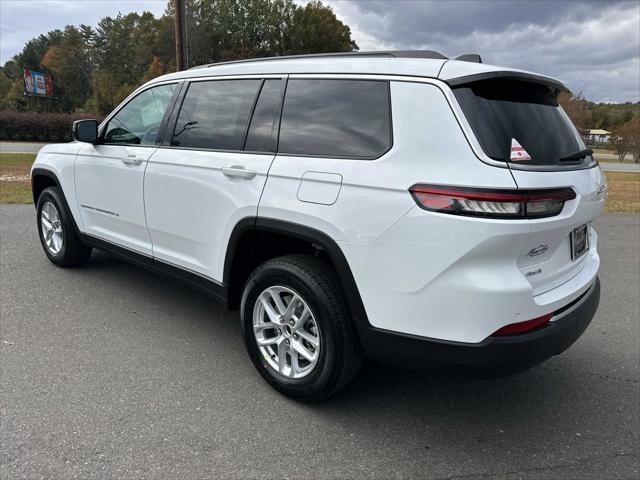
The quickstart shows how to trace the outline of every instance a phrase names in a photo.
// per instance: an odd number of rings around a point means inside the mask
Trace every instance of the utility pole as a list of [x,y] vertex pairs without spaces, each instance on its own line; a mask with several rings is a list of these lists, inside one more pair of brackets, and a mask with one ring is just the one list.
[[185,9],[184,0],[174,0],[175,18],[175,35],[176,57],[176,65],[177,71],[186,70],[186,43],[185,38],[186,28]]

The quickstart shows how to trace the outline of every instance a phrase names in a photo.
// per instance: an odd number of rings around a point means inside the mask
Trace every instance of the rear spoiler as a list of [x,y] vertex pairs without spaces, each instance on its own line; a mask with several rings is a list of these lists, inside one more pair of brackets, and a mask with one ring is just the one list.
[[562,82],[546,77],[529,73],[514,71],[491,71],[448,79],[444,81],[452,88],[460,87],[466,85],[477,82],[494,79],[510,79],[517,80],[544,85],[555,91],[555,94],[565,91],[571,92]]

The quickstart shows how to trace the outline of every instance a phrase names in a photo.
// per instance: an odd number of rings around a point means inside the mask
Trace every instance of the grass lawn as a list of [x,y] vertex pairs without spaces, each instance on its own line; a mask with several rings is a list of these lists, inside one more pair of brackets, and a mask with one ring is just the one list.
[[604,172],[607,179],[609,192],[606,207],[606,211],[610,213],[640,213],[640,173],[632,172]]
[[0,203],[19,204],[28,204],[33,203],[31,189],[30,181],[0,181]]
[[[640,173],[616,172],[605,172],[608,182],[609,194],[605,211],[612,213],[640,213]],[[18,154],[0,153],[0,178],[4,176],[28,176],[31,166],[36,156],[32,154]],[[0,203],[32,203],[32,199],[29,180],[8,181],[0,180]]]
[[31,166],[36,157],[36,154],[10,153],[0,153],[0,167],[4,172],[6,168],[21,168],[28,173]]
[[[28,177],[30,168],[36,156],[35,154],[24,154],[0,153],[0,178],[7,176],[16,177]],[[0,179],[0,203],[32,203],[30,180],[26,180],[8,181]]]

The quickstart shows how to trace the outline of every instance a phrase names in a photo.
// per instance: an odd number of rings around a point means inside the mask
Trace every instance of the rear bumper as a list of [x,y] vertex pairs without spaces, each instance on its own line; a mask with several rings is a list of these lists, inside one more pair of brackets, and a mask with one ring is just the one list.
[[366,325],[360,325],[359,332],[361,342],[367,356],[374,361],[415,369],[434,367],[444,367],[467,374],[482,376],[506,375],[527,369],[565,350],[577,340],[589,325],[598,307],[600,295],[600,284],[597,276],[590,288],[580,297],[559,312],[548,325],[530,333],[499,337],[490,337],[479,343],[475,344],[445,341],[387,331]]

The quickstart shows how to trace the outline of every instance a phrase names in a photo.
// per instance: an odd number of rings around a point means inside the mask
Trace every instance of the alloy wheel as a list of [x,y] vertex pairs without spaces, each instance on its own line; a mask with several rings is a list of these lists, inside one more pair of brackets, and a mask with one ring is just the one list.
[[291,289],[283,286],[273,286],[264,290],[257,298],[253,312],[253,327],[255,339],[261,354],[270,366],[280,374],[286,377],[296,379],[302,378],[310,374],[318,362],[321,346],[320,330],[313,313],[303,298]]
[[40,219],[42,230],[42,236],[47,249],[51,254],[56,255],[61,251],[64,241],[62,226],[59,213],[55,205],[50,202],[46,202],[42,207]]

